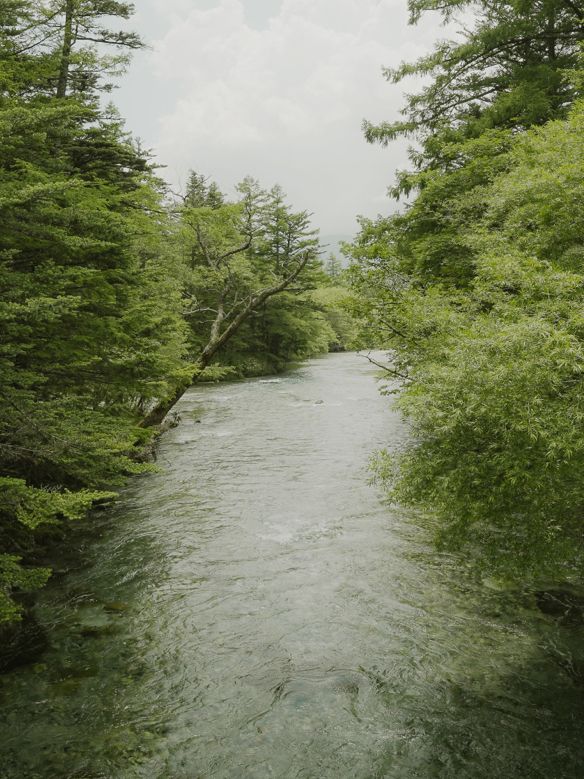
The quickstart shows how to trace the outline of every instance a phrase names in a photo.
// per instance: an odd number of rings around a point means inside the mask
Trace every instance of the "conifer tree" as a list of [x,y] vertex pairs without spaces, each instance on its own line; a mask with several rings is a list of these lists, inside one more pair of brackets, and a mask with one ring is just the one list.
[[[178,270],[166,247],[170,226],[162,204],[163,193],[147,159],[125,132],[116,114],[101,110],[95,98],[98,85],[96,66],[106,64],[96,53],[77,47],[91,38],[126,44],[136,38],[118,37],[102,31],[93,36],[99,16],[129,13],[130,7],[119,3],[75,2],[67,69],[61,69],[69,4],[13,2],[5,10],[0,35],[0,52],[7,65],[0,95],[0,316],[4,338],[0,352],[0,622],[18,613],[9,597],[11,588],[40,582],[46,574],[30,572],[33,533],[56,522],[82,516],[90,505],[120,479],[121,474],[140,468],[130,457],[146,434],[137,426],[145,410],[181,378],[184,332]],[[93,74],[88,85],[81,87],[81,78]],[[18,558],[23,558],[26,568],[19,568]]]

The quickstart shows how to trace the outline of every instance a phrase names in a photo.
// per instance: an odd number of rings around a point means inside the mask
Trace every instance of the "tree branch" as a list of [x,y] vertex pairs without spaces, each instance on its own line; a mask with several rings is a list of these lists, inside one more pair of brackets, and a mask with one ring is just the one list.
[[409,380],[411,378],[407,375],[399,372],[387,366],[380,363],[371,357],[370,354],[364,354],[359,351],[359,356],[365,357],[370,363],[378,367],[388,373],[398,378],[405,380]]

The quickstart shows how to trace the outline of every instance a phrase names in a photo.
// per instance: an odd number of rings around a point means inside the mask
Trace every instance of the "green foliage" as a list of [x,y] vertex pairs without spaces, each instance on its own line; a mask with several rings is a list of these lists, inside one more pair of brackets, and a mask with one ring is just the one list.
[[[505,0],[501,2],[472,4],[474,27],[459,40],[439,43],[433,52],[417,61],[386,72],[387,79],[396,83],[410,75],[424,76],[428,83],[419,94],[410,95],[403,111],[406,120],[374,127],[366,122],[365,133],[368,140],[385,144],[402,135],[415,137],[420,146],[409,151],[413,170],[399,173],[391,194],[395,197],[417,195],[404,214],[379,222],[380,237],[392,247],[394,265],[403,273],[421,283],[443,282],[465,287],[474,274],[475,250],[466,239],[467,225],[481,218],[485,208],[485,189],[512,164],[508,152],[518,132],[566,115],[579,87],[574,74],[579,65],[580,44],[584,36],[582,13],[578,6],[558,0],[543,3],[520,0]],[[426,0],[409,0],[411,18],[414,23],[427,10],[439,10],[448,19],[471,3],[451,0],[439,6]],[[371,228],[358,241],[366,240]]]
[[[400,135],[414,135],[421,147],[411,151],[412,171],[399,173],[393,196],[415,195],[403,213],[374,221],[362,220],[360,234],[350,250],[353,263],[350,274],[360,316],[367,317],[370,337],[392,349],[392,370],[403,378],[399,404],[412,426],[412,441],[401,453],[379,456],[375,469],[396,500],[435,517],[439,543],[466,554],[480,567],[506,577],[583,577],[584,550],[581,518],[584,499],[579,477],[584,451],[582,431],[582,329],[584,160],[583,106],[573,104],[581,85],[579,45],[584,35],[581,9],[574,3],[505,1],[473,4],[473,27],[456,42],[442,42],[428,57],[385,74],[393,82],[415,73],[427,77],[421,92],[408,98],[404,121],[365,127],[368,140],[385,143]],[[432,0],[409,0],[412,22],[427,10],[438,10],[448,19],[471,4],[456,0],[438,5]]]
[[109,29],[106,25],[116,19],[127,20],[133,12],[133,5],[112,0],[47,0],[43,2],[32,2],[28,0],[4,0],[0,13],[0,57],[5,65],[0,81],[0,89],[27,97],[32,94],[62,97],[74,95],[87,99],[95,96],[96,90],[109,91],[113,85],[102,82],[102,75],[118,75],[128,62],[127,51],[141,48],[143,44],[136,33]]
[[513,169],[498,182],[489,209],[489,222],[493,229],[500,225],[506,236],[525,252],[558,264],[562,268],[580,270],[584,267],[584,213],[582,207],[582,172],[584,168],[584,111],[580,102],[565,122],[551,122],[542,129],[532,131],[515,144],[512,157]]
[[[0,79],[0,295],[0,474],[0,552],[4,561],[0,576],[3,604],[0,621],[14,617],[17,608],[7,605],[11,590],[41,582],[42,575],[31,573],[31,554],[41,528],[81,518],[96,499],[105,499],[109,486],[121,483],[123,475],[149,468],[135,459],[152,435],[138,426],[146,408],[183,380],[186,327],[183,319],[178,260],[168,250],[172,224],[164,206],[164,193],[147,159],[127,134],[113,111],[99,109],[95,94],[101,69],[113,65],[91,48],[90,36],[118,47],[138,43],[131,34],[118,36],[95,26],[104,15],[127,17],[131,6],[120,3],[59,2],[38,4],[13,1],[1,9],[0,57],[5,68]],[[66,17],[71,11],[76,26],[66,55]],[[66,101],[58,83],[65,74]]]
[[[64,520],[78,520],[84,517],[95,502],[109,500],[115,497],[115,493],[99,491],[81,490],[73,491],[65,490],[61,491],[29,487],[24,479],[0,477],[0,520],[3,536],[8,528],[13,528],[15,524],[23,526],[24,533],[10,532],[15,543],[17,535],[24,538],[30,534],[25,531],[34,531],[42,525],[54,525]],[[51,569],[35,567],[33,568],[21,566],[21,556],[0,553],[0,623],[17,619],[21,612],[10,596],[11,589],[32,590],[40,587],[49,579]]]
[[330,326],[307,292],[326,281],[318,255],[318,241],[306,212],[294,213],[286,203],[281,189],[263,190],[254,179],[245,179],[238,187],[238,199],[231,203],[221,194],[217,186],[199,174],[191,173],[181,214],[179,240],[184,266],[185,315],[190,327],[191,359],[206,371],[213,360],[220,360],[222,365],[231,365],[237,375],[254,375],[281,370],[288,362],[327,350],[334,337]]
[[339,259],[331,251],[324,267],[325,272],[333,284],[341,281],[343,273],[343,268]]
[[[360,348],[362,344],[359,337],[360,323],[353,314],[354,306],[354,297],[346,286],[327,286],[316,289],[311,295],[311,299],[320,309],[324,315],[328,324],[332,331],[329,342],[329,350],[352,350]],[[342,277],[336,276],[335,278],[340,281]]]
[[53,523],[60,519],[77,520],[84,517],[95,501],[114,498],[116,493],[102,492],[92,492],[88,490],[53,492],[43,489],[30,488],[23,479],[0,477],[0,513],[13,516],[18,522],[33,530],[42,524]]
[[441,41],[431,53],[412,63],[405,63],[395,69],[386,69],[385,74],[389,82],[397,83],[409,75],[424,75],[428,83],[419,93],[409,96],[404,110],[405,120],[376,126],[365,123],[366,138],[371,141],[386,143],[401,135],[415,134],[427,141],[420,156],[413,155],[422,165],[442,166],[435,146],[454,136],[460,139],[475,137],[494,127],[528,127],[564,115],[573,97],[573,85],[565,77],[565,71],[577,67],[579,46],[584,34],[581,9],[578,4],[561,0],[500,0],[495,3],[482,1],[473,3],[468,0],[451,0],[438,4],[431,0],[409,0],[411,22],[415,23],[426,11],[439,10],[445,19],[455,18],[459,10],[472,9],[472,26],[459,41]]
[[578,105],[566,121],[556,121],[517,138],[510,153],[511,169],[497,177],[483,193],[486,209],[482,219],[469,223],[465,236],[475,255],[475,274],[464,292],[434,286],[424,289],[411,283],[394,296],[391,323],[395,330],[403,328],[402,337],[394,336],[398,364],[410,374],[398,403],[411,422],[415,445],[396,457],[381,456],[376,468],[396,500],[437,516],[439,542],[468,554],[481,567],[507,577],[582,577],[584,571],[583,485],[579,475],[584,463],[584,400],[583,257],[584,225],[575,204],[584,200],[583,107]]
[[26,591],[39,589],[47,582],[50,576],[50,569],[44,568],[26,569],[21,566],[21,558],[13,555],[0,554],[0,623],[19,621],[21,617],[21,611],[10,595],[12,590]]

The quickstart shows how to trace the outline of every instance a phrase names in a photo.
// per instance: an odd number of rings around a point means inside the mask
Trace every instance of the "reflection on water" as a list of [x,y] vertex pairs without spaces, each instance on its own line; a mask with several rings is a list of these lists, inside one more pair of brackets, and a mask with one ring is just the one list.
[[459,561],[433,552],[408,518],[385,507],[367,481],[366,466],[370,452],[383,445],[398,446],[406,431],[379,393],[370,365],[355,355],[331,355],[282,378],[191,389],[179,404],[182,423],[163,437],[158,459],[162,472],[134,479],[115,508],[98,519],[98,539],[79,536],[81,566],[45,591],[38,615],[50,626],[54,644],[38,665],[5,675],[0,685],[2,779],[61,777],[171,779],[280,777],[284,779],[467,778],[584,777],[584,699],[578,663],[584,632],[580,624],[562,625],[537,610],[531,598],[491,590],[474,583]]

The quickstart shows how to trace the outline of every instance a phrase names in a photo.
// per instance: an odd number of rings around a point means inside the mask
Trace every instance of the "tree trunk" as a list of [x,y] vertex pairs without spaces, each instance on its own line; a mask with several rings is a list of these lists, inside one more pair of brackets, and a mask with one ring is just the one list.
[[556,59],[556,39],[555,35],[556,29],[555,30],[556,24],[555,13],[554,9],[550,9],[548,16],[548,20],[547,31],[549,35],[548,44],[548,56],[551,63]]
[[139,426],[144,428],[153,427],[162,423],[166,415],[179,400],[190,385],[192,381],[188,381],[180,384],[175,390],[172,396],[156,405],[144,418],[141,422]]
[[74,5],[75,0],[66,0],[65,11],[65,22],[59,70],[59,74],[56,94],[57,98],[64,98],[67,93],[70,63],[73,44],[73,27]]
[[202,352],[198,361],[202,368],[207,367],[217,352],[239,329],[249,316],[267,301],[271,297],[286,290],[295,280],[308,262],[309,255],[306,256],[293,272],[278,284],[251,295],[248,302],[221,334],[218,329],[212,332],[212,336]]
[[[224,304],[222,299],[219,304],[216,317],[212,326],[209,340],[197,360],[197,366],[201,371],[210,364],[215,355],[221,348],[239,329],[249,316],[271,297],[286,290],[296,279],[308,262],[311,255],[307,253],[304,258],[292,272],[279,283],[251,295],[246,304],[225,329],[221,333],[221,326],[225,319]],[[181,397],[189,386],[190,381],[178,387],[171,397],[159,403],[144,419],[141,423],[141,427],[150,427],[161,423],[168,412]],[[193,383],[197,380],[196,374],[192,379]]]

